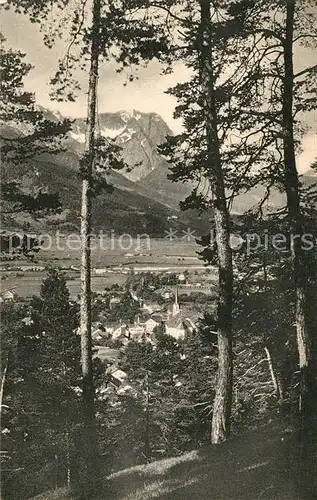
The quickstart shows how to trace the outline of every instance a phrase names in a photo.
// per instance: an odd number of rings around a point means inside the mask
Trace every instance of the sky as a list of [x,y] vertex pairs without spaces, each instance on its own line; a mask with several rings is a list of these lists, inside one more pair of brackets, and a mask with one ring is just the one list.
[[[111,112],[122,110],[136,109],[142,112],[158,112],[174,132],[181,131],[181,121],[173,119],[173,112],[176,102],[175,98],[163,93],[178,81],[185,81],[189,71],[181,65],[175,68],[175,74],[165,75],[160,74],[162,69],[158,62],[151,62],[147,68],[138,69],[138,79],[133,82],[129,82],[124,86],[127,80],[127,74],[117,74],[115,65],[110,63],[101,66],[99,82],[99,112]],[[62,114],[77,117],[85,116],[86,110],[87,74],[80,74],[80,81],[82,85],[82,91],[75,103],[59,103],[50,101],[49,95],[50,91],[49,80],[57,69],[58,59],[66,53],[68,43],[60,40],[53,49],[48,49],[43,45],[42,36],[37,25],[31,24],[26,16],[16,14],[5,10],[1,16],[1,29],[7,39],[7,46],[21,50],[27,54],[27,59],[34,67],[25,81],[26,87],[36,93],[37,100],[40,105],[54,109],[58,109]]]
[[[137,80],[124,84],[127,80],[127,75],[122,73],[117,74],[115,64],[107,63],[100,68],[98,112],[115,112],[121,110],[137,109],[142,112],[155,112],[161,115],[174,133],[182,131],[181,120],[174,120],[173,115],[176,100],[164,92],[170,87],[181,81],[186,81],[189,74],[187,69],[180,64],[175,67],[173,74],[165,75],[161,74],[162,67],[156,62],[151,62],[148,67],[139,69]],[[79,117],[85,116],[86,110],[87,75],[83,73],[80,77],[82,89],[75,103],[51,101],[49,95],[50,91],[49,80],[57,69],[58,59],[64,56],[67,49],[67,42],[59,40],[52,49],[48,49],[43,45],[42,36],[37,25],[31,24],[27,17],[10,11],[1,11],[1,30],[7,39],[7,46],[26,52],[26,59],[34,66],[25,82],[26,88],[35,93],[38,104],[51,109],[60,111],[64,116]],[[303,139],[302,145],[303,151],[297,158],[298,170],[304,172],[317,156],[317,112],[305,115],[305,121],[309,130]],[[300,70],[305,66],[317,63],[317,54],[306,52],[302,49],[294,53],[295,65],[295,71]],[[60,23],[66,23],[63,30],[67,30],[67,19],[60,19]]]

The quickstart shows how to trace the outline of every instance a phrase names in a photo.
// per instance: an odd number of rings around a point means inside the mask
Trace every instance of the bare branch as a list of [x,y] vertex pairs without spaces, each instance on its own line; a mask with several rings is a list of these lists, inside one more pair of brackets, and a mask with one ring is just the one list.
[[311,71],[317,70],[317,64],[314,65],[305,69],[294,75],[294,79],[295,79],[306,74],[307,73],[309,73]]
[[313,34],[305,34],[301,35],[297,36],[299,37],[294,38],[293,42],[295,42],[301,39],[308,38],[312,38],[317,40],[317,35]]

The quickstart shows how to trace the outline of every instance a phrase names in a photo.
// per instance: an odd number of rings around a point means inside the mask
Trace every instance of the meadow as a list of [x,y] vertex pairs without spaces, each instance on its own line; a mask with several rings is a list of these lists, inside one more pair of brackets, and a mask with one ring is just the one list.
[[[103,239],[102,246],[98,240],[92,240],[92,292],[102,292],[105,288],[115,284],[121,285],[125,283],[129,270],[134,269],[141,271],[162,271],[181,272],[187,269],[193,273],[204,273],[204,267],[196,253],[199,248],[195,242],[188,242],[183,240],[173,241],[166,239],[149,239],[142,247],[139,237],[129,241],[129,250],[123,244],[123,240],[119,238],[109,238]],[[1,286],[1,293],[13,289],[20,297],[25,298],[39,293],[41,283],[45,274],[45,268],[50,265],[65,270],[69,290],[72,298],[76,298],[80,291],[80,249],[77,241],[76,246],[74,239],[70,245],[70,240],[65,237],[58,240],[52,238],[52,244],[48,249],[47,241],[32,262],[24,257],[19,257],[9,261],[3,261],[0,268]]]

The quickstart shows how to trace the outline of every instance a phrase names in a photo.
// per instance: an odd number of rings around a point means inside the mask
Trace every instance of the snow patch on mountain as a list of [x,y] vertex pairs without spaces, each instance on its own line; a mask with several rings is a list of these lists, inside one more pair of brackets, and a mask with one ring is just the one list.
[[157,122],[161,122],[162,120],[161,116],[155,113],[153,115],[153,120]]
[[123,110],[119,112],[120,114],[121,119],[126,123],[132,119],[139,120],[142,118],[142,113],[134,109],[130,110]]
[[70,136],[75,140],[80,143],[84,144],[85,142],[85,135],[84,133],[80,133],[70,132]]
[[133,128],[127,128],[123,133],[122,132],[118,138],[118,139],[121,144],[125,143],[131,140],[133,136],[136,132]]
[[122,120],[126,123],[133,118],[134,114],[134,110],[123,110],[125,111],[120,111],[120,116]]
[[65,118],[61,113],[60,111],[56,109],[52,109],[52,112],[55,117],[60,121],[63,121]]
[[118,128],[112,128],[104,127],[101,131],[101,135],[108,138],[114,139],[124,132],[125,130],[125,126]]

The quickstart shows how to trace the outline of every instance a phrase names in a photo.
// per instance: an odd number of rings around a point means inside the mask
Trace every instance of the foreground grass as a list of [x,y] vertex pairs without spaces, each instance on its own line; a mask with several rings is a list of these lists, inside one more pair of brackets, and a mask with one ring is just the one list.
[[[267,432],[241,438],[233,438],[222,445],[188,453],[183,455],[129,468],[112,474],[107,478],[105,492],[100,494],[95,500],[148,500],[152,499],[167,500],[261,500],[290,500],[317,499],[316,478],[311,472],[307,479],[307,488],[296,489],[296,481],[299,472],[295,453],[293,436],[287,435],[277,435]],[[59,489],[36,497],[36,500],[64,500],[73,498],[67,490]]]

